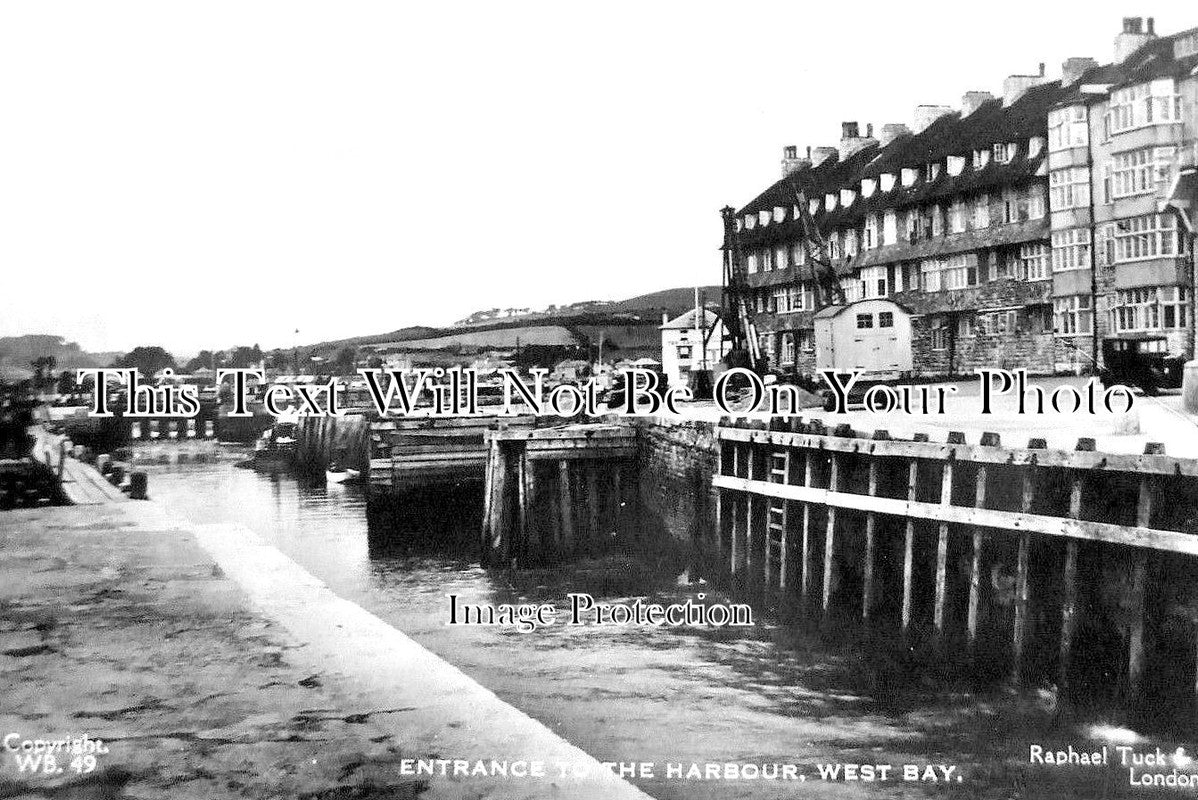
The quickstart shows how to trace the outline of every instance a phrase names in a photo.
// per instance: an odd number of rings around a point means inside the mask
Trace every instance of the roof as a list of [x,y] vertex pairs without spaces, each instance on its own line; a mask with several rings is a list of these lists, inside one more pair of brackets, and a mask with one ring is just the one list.
[[894,307],[909,315],[912,313],[910,308],[887,298],[868,298],[844,305],[833,305],[824,307],[815,313],[814,319],[826,319],[835,317],[863,303],[876,303],[880,302]]
[[672,329],[683,329],[692,330],[697,327],[710,328],[714,327],[719,321],[719,316],[710,310],[704,308],[704,316],[702,321],[696,326],[696,310],[692,309],[659,327],[663,330]]
[[[823,233],[859,226],[868,215],[950,197],[967,196],[1020,185],[1040,179],[1045,168],[1048,112],[1064,105],[1097,100],[1100,96],[1082,92],[1082,86],[1095,84],[1114,87],[1171,76],[1189,75],[1198,65],[1198,53],[1175,59],[1174,42],[1198,32],[1195,28],[1150,41],[1121,63],[1091,67],[1075,82],[1065,87],[1059,80],[1034,85],[1007,106],[998,98],[986,101],[965,118],[957,111],[939,117],[920,133],[900,135],[885,146],[870,145],[842,160],[835,156],[817,166],[804,166],[769,187],[737,212],[738,219],[764,211],[784,210],[779,221],[740,230],[739,239],[743,246],[754,247],[793,242],[804,238],[801,221],[795,214],[799,189],[811,200],[821,200],[812,216]],[[891,174],[898,178],[904,168],[920,171],[910,187],[897,180],[891,190],[884,193],[879,185],[868,199],[860,195],[861,181]],[[990,158],[984,166],[974,169],[972,153],[1001,143],[1017,145],[1014,157],[1004,164]],[[825,210],[824,195],[850,189],[858,194],[850,205]],[[945,162],[950,155],[965,159],[959,175],[949,175]],[[942,163],[939,176],[929,181],[922,168],[929,163]],[[1034,156],[1028,141],[1034,137],[1045,141]]]

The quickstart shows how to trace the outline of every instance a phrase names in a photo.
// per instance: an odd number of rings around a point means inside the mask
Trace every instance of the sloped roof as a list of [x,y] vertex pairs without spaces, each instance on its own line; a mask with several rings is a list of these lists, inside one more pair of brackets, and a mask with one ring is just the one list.
[[[692,309],[659,327],[663,330],[672,329],[683,329],[692,330],[696,327],[696,310]],[[704,313],[703,322],[697,327],[713,328],[719,321],[719,316],[708,309],[704,309]]]

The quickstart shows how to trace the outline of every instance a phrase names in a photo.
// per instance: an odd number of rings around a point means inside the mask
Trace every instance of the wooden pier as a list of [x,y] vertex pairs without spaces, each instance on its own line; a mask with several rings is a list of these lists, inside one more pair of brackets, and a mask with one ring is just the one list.
[[[716,430],[718,448],[716,554],[736,583],[763,591],[782,605],[822,619],[847,614],[875,624],[879,619],[908,635],[917,628],[941,646],[972,654],[985,643],[986,658],[1004,652],[1014,681],[1033,676],[1067,687],[1080,669],[1107,670],[1132,697],[1142,691],[1152,670],[1186,659],[1190,692],[1198,688],[1198,561],[1198,546],[1192,500],[1198,496],[1198,461],[1167,457],[1160,445],[1150,444],[1141,456],[1093,452],[1093,440],[1081,439],[1074,451],[1048,451],[1037,438],[1020,448],[1003,447],[997,434],[985,434],[980,445],[965,445],[963,434],[950,434],[947,443],[892,440],[883,430],[861,439],[844,425],[831,432],[816,421],[789,420],[737,425],[726,419]],[[1192,502],[1171,505],[1170,496]]]
[[636,505],[636,483],[637,431],[629,426],[598,424],[579,424],[536,430],[501,429],[488,435],[489,451],[485,466],[486,481],[482,551],[483,562],[488,564],[543,563],[579,555],[599,555],[631,534]]
[[489,448],[486,436],[493,431],[528,431],[533,429],[536,419],[530,415],[518,416],[493,415],[472,417],[413,417],[376,420],[370,423],[369,485],[372,493],[387,493],[439,484],[480,483],[485,479]]

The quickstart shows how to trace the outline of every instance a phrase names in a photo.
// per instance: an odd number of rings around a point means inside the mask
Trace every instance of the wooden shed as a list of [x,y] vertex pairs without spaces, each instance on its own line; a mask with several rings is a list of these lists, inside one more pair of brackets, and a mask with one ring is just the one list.
[[912,370],[912,342],[911,311],[888,299],[877,298],[858,301],[847,305],[829,306],[817,312],[814,318],[814,330],[817,369],[834,369],[840,372],[863,371],[869,378],[896,379]]

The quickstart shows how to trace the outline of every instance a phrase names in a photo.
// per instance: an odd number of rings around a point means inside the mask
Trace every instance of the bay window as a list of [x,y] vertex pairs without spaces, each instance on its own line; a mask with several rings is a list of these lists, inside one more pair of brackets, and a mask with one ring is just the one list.
[[1118,333],[1186,329],[1189,317],[1189,295],[1186,287],[1172,286],[1168,287],[1146,287],[1117,291],[1111,299],[1110,315],[1112,328]]
[[1173,78],[1165,78],[1117,90],[1112,94],[1105,122],[1108,136],[1148,125],[1178,122],[1182,121],[1181,108],[1181,97],[1177,93]]
[[1055,325],[1057,335],[1066,335],[1089,334],[1092,329],[1092,310],[1091,297],[1087,295],[1075,295],[1054,298]]
[[1084,167],[1072,167],[1067,169],[1056,170],[1050,173],[1050,201],[1052,210],[1088,207],[1090,202],[1089,170]]
[[1021,276],[1026,280],[1040,280],[1048,277],[1048,264],[1050,256],[1050,250],[1047,244],[1037,242],[1021,244],[1020,251],[1020,260]]
[[1113,234],[1114,246],[1114,262],[1119,263],[1178,255],[1177,226],[1176,217],[1172,214],[1151,214],[1118,221],[1114,224]]
[[1085,107],[1080,105],[1055,110],[1050,112],[1048,116],[1048,145],[1050,151],[1057,151],[1074,147],[1083,147],[1088,145],[1088,130]]
[[1090,257],[1091,235],[1089,228],[1078,228],[1052,232],[1052,268],[1054,272],[1084,269],[1090,268]]

